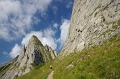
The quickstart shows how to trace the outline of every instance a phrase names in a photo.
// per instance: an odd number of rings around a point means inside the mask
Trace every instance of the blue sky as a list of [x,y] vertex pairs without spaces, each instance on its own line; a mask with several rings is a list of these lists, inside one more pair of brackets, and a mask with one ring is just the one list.
[[48,44],[50,46],[54,49],[56,49],[59,53],[65,41],[70,23],[70,19],[72,12],[73,0],[0,0],[0,65],[8,61],[9,61],[15,57],[20,53],[22,45],[27,45],[27,44],[29,40],[32,35],[36,35],[43,44],[44,45]]

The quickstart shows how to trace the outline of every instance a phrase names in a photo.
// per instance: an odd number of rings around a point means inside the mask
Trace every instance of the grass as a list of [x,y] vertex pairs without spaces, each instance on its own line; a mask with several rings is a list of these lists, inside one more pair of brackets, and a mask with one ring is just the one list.
[[[104,45],[98,46],[94,46],[88,50],[83,50],[82,52],[78,53],[75,54],[75,53],[69,55],[59,62],[60,63],[55,71],[54,75],[54,79],[119,79],[120,77],[120,67],[119,69],[120,65],[120,38],[116,40],[116,36],[112,37],[114,38],[109,39],[109,43],[105,43]],[[66,66],[70,64],[72,61],[74,66],[75,67],[68,69],[66,69]],[[63,61],[65,62],[62,62]]]
[[111,31],[113,30],[109,29],[107,30],[101,34],[100,35],[99,37],[103,36],[101,35],[105,36],[107,34],[113,32]]
[[118,26],[120,26],[120,18],[118,21]]
[[120,26],[120,19],[118,20],[113,22],[109,22],[107,23],[106,21],[106,25],[108,25],[113,24],[112,28],[115,29],[117,29],[118,26]]
[[[118,34],[107,40],[103,45],[95,46],[92,47],[87,50],[85,49],[81,52],[76,52],[69,54],[69,55],[62,58],[61,59],[61,55],[60,55],[56,58],[43,66],[37,69],[35,69],[25,75],[17,78],[20,79],[46,79],[48,75],[51,71],[50,72],[49,65],[52,64],[53,66],[54,74],[53,78],[56,79],[120,79],[120,61],[120,34]],[[65,68],[70,64],[74,65],[70,68]]]
[[45,65],[43,67],[42,65],[38,66],[37,65],[33,65],[34,67],[35,68],[28,73],[24,75],[17,78],[18,79],[46,79],[49,74],[51,71],[49,68],[50,62]]
[[117,25],[113,25],[112,27],[113,29],[117,29],[118,26]]

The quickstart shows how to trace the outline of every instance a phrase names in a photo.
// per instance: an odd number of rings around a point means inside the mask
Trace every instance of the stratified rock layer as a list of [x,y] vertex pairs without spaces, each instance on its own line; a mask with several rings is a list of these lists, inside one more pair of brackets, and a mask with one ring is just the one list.
[[49,62],[52,58],[53,59],[58,55],[56,51],[55,50],[51,50],[53,49],[47,45],[44,47],[42,43],[39,41],[37,37],[33,35],[29,41],[28,45],[26,46],[27,47],[23,46],[21,51],[20,54],[12,64],[10,68],[5,72],[3,72],[5,73],[1,75],[1,79],[14,79],[19,76],[23,75],[27,73],[32,69],[33,69],[32,63],[33,64],[38,65],[40,64]]
[[83,50],[81,49],[85,48],[90,47],[94,45],[99,45],[103,43],[103,41],[104,41],[109,38],[116,34],[120,33],[120,0],[74,0],[74,3],[72,15],[69,30],[69,32],[61,54],[63,55],[67,55],[74,51],[79,52]]

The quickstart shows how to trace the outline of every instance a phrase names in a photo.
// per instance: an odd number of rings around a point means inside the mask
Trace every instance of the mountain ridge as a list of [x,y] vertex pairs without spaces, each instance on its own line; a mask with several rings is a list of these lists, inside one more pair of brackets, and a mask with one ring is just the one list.
[[1,75],[1,79],[9,79],[7,78],[12,79],[17,78],[17,77],[25,74],[29,72],[30,72],[30,70],[34,69],[34,66],[32,65],[39,65],[43,63],[43,64],[48,62],[53,59],[58,55],[56,51],[55,50],[51,50],[53,49],[47,45],[45,46],[43,46],[43,45],[38,38],[34,35],[30,38],[28,45],[25,47],[25,45],[22,46],[22,49],[19,56],[18,56],[14,59],[12,60],[13,62],[9,64],[9,63],[5,66],[10,65],[8,69]]

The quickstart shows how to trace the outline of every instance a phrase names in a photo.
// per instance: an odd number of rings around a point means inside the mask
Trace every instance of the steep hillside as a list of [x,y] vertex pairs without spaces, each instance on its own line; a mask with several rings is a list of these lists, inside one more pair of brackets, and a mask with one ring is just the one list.
[[90,47],[95,45],[99,45],[101,44],[106,40],[110,38],[114,35],[120,33],[120,0],[74,0],[74,4],[72,14],[69,30],[69,32],[66,41],[62,50],[62,54],[64,55],[68,55],[69,54],[75,50],[77,51],[81,51],[84,47]]
[[14,79],[19,76],[23,75],[27,73],[32,69],[34,69],[34,66],[38,65],[38,66],[48,62],[52,59],[53,59],[57,56],[57,52],[47,45],[45,46],[44,47],[37,37],[33,35],[30,39],[28,44],[25,48],[25,46],[23,46],[19,56],[13,60],[15,61],[10,63],[11,62],[9,62],[4,65],[1,67],[0,66],[1,75],[1,79]]
[[51,71],[49,68],[49,67],[52,63],[54,73],[53,78],[54,79],[120,79],[120,60],[120,34],[117,34],[105,41],[102,45],[96,46],[92,46],[92,47],[88,49],[84,49],[80,52],[74,52],[68,55],[61,58],[62,55],[57,56],[56,58],[48,63],[41,67],[38,67],[30,72],[22,76],[18,77],[18,79],[47,79],[47,77]]
[[[54,65],[56,68],[54,72],[54,79],[120,79],[120,67],[119,69],[120,65],[120,34],[118,34],[114,36],[106,41],[101,45],[97,46],[92,46],[92,47],[88,49],[84,49],[80,52],[75,52],[75,51],[72,53],[66,56],[62,59],[56,60],[54,63]],[[59,65],[55,65],[58,63],[59,61]],[[60,56],[59,56],[60,58],[62,57]]]

